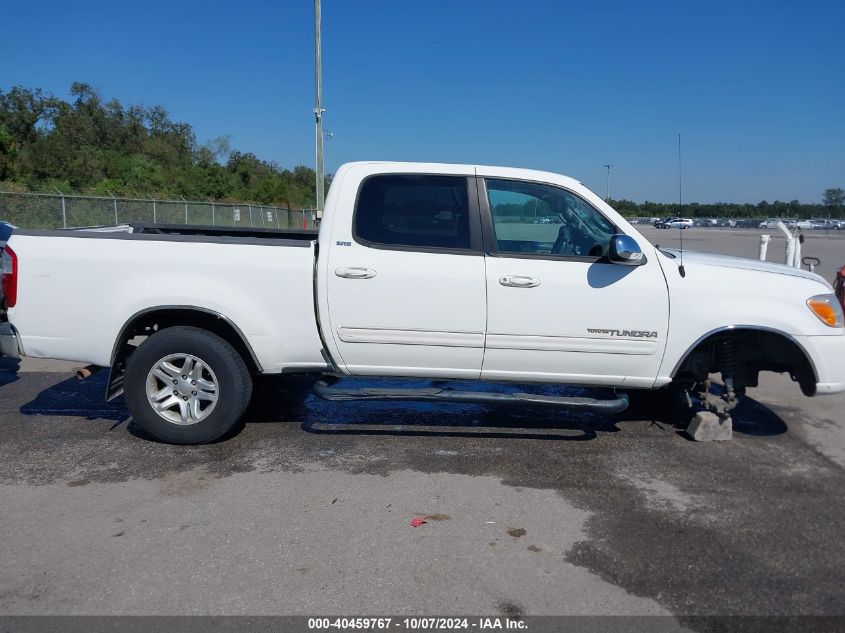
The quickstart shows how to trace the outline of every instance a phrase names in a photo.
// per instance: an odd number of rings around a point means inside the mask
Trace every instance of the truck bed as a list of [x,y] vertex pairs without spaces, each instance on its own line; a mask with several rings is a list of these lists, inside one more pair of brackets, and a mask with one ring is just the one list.
[[73,360],[109,367],[120,330],[138,314],[165,309],[195,310],[218,316],[237,326],[255,356],[260,372],[274,373],[325,364],[314,312],[314,267],[317,232],[247,228],[170,225],[127,224],[123,225],[60,230],[15,230],[11,242],[20,263],[17,305],[8,311],[9,321],[17,328],[23,352],[29,356]]
[[58,237],[123,240],[217,243],[224,244],[260,244],[266,246],[282,246],[309,247],[317,240],[318,230],[298,230],[211,226],[200,225],[128,223],[119,225],[84,227],[64,229],[15,229],[14,234],[20,236]]
[[133,234],[183,235],[217,237],[245,237],[263,239],[279,239],[311,241],[316,239],[318,230],[305,230],[241,227],[171,224],[129,223]]

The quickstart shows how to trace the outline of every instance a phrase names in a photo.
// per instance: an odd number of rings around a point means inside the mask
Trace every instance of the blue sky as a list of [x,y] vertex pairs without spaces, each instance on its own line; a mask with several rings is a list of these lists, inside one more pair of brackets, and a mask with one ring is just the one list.
[[[820,200],[823,188],[845,185],[845,3],[835,1],[577,2],[323,0],[325,128],[335,134],[326,144],[328,170],[348,160],[375,159],[481,163],[531,167],[570,174],[603,195],[606,162],[613,163],[611,195],[635,200],[674,201],[678,198],[677,133],[683,134],[684,201]],[[20,84],[66,96],[72,80],[91,82],[106,97],[166,107],[174,119],[192,123],[200,141],[230,133],[233,146],[286,166],[313,164],[313,4],[310,0],[284,1],[59,2],[6,2],[0,52],[0,89]]]

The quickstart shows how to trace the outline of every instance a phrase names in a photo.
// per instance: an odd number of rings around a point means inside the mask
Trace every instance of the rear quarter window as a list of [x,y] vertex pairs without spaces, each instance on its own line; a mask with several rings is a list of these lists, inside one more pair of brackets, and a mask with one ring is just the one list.
[[469,250],[471,246],[467,178],[462,176],[420,175],[392,174],[373,176],[363,182],[359,192],[354,218],[354,234],[358,241],[377,245],[431,249]]

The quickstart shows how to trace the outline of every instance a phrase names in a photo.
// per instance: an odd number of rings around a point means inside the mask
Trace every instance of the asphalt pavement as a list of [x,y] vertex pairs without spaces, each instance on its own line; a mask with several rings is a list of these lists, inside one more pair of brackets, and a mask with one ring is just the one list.
[[[683,432],[690,414],[681,403],[667,404],[642,393],[622,415],[572,414],[549,408],[364,402],[331,404],[312,396],[308,378],[262,381],[239,433],[211,446],[185,447],[157,443],[133,423],[122,399],[104,404],[105,374],[80,382],[73,375],[74,364],[31,359],[18,364],[4,358],[0,370],[0,614],[333,614],[670,615],[689,628],[698,628],[694,615],[845,615],[845,396],[805,398],[788,377],[766,373],[734,413],[734,439],[725,443],[694,443]],[[683,234],[686,248],[755,257],[760,232],[692,229]],[[806,241],[804,253],[822,258],[825,278],[845,262],[842,237],[817,235]],[[643,230],[658,244],[678,245],[678,231]],[[769,259],[775,262],[784,244],[772,243]]]
[[845,503],[845,397],[804,398],[786,376],[768,375],[736,411],[733,441],[695,444],[684,436],[685,408],[638,396],[629,410],[616,416],[572,414],[543,408],[365,402],[332,404],[313,397],[304,378],[262,382],[241,432],[212,446],[186,447],[157,443],[132,422],[121,399],[103,404],[104,374],[79,382],[66,364],[25,362],[20,370],[4,359],[0,379],[0,614],[545,614],[667,614],[682,618],[697,614],[843,614],[845,610]]

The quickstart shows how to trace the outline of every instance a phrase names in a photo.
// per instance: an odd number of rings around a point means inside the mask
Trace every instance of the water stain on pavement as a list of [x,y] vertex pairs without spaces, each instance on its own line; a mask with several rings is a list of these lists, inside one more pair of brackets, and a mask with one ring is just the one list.
[[[66,414],[33,414],[39,407],[25,405],[18,411],[5,409],[0,448],[0,481],[40,484],[87,481],[105,483],[140,479],[161,480],[163,496],[189,495],[219,479],[251,471],[305,473],[316,469],[385,477],[402,470],[498,478],[505,487],[554,490],[565,501],[588,513],[586,537],[564,552],[564,559],[635,595],[652,598],[676,613],[841,613],[845,599],[845,545],[837,527],[845,523],[845,505],[833,502],[845,487],[844,471],[789,431],[785,420],[761,403],[746,398],[736,412],[734,441],[721,444],[696,444],[678,435],[686,420],[672,407],[652,409],[635,401],[631,409],[616,416],[570,414],[534,408],[368,402],[345,404],[320,401],[310,394],[306,379],[260,384],[244,428],[226,441],[199,447],[172,446],[152,441],[133,422],[109,431],[115,416],[126,415],[119,400],[105,417],[77,415],[78,410],[101,411],[91,393],[76,394]],[[57,397],[45,393],[55,388],[56,376],[33,374],[3,387],[4,401],[47,402],[55,409]],[[333,432],[314,430],[316,423],[331,425]],[[59,382],[63,402],[71,386]],[[793,424],[802,418],[779,409]],[[542,549],[529,544],[527,550],[539,555]]]

